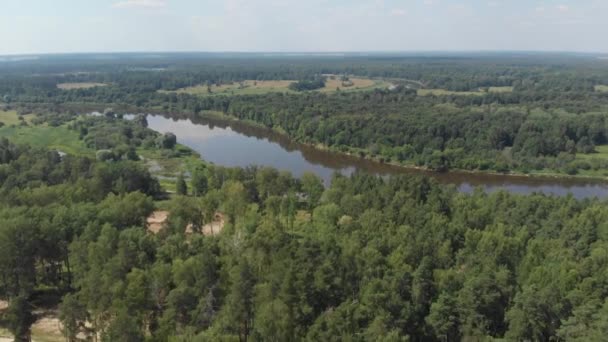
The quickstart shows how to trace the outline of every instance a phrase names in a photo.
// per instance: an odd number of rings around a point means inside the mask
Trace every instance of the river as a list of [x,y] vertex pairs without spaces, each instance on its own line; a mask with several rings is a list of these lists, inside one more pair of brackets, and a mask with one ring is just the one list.
[[468,193],[479,187],[488,192],[503,189],[513,193],[526,194],[537,192],[561,196],[570,194],[579,199],[594,197],[603,198],[608,197],[608,183],[595,180],[567,178],[513,176],[462,172],[453,172],[439,173],[399,167],[376,162],[342,154],[319,150],[306,145],[295,143],[284,136],[272,131],[233,121],[228,122],[214,119],[196,119],[195,123],[188,119],[174,119],[157,115],[149,115],[147,118],[150,128],[162,133],[171,132],[177,136],[178,142],[191,148],[199,153],[202,158],[217,165],[232,167],[243,167],[251,165],[268,166],[291,172],[296,177],[307,171],[313,172],[319,176],[328,184],[334,172],[339,172],[345,175],[349,175],[357,170],[379,175],[406,174],[423,174],[435,178],[439,183],[455,185],[460,191]]

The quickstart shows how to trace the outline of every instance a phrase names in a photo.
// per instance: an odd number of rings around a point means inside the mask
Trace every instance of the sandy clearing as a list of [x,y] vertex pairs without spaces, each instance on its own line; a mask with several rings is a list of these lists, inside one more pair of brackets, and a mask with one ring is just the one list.
[[155,234],[159,233],[162,229],[168,217],[169,213],[168,211],[154,211],[147,219],[147,227],[149,231]]
[[[61,331],[61,322],[55,313],[48,313],[33,324],[31,328],[32,342],[43,341],[48,342],[52,342],[56,341],[59,342],[66,341]],[[9,330],[0,329],[0,342],[12,342],[14,337],[7,331]],[[81,334],[77,336],[83,340],[87,337]]]
[[[218,235],[222,231],[225,224],[225,220],[223,214],[219,213],[216,213],[213,222],[207,224],[202,227],[202,232],[204,236]],[[193,234],[192,228],[192,224],[189,224],[186,229],[186,234]]]
[[32,326],[32,335],[37,336],[51,337],[55,338],[55,337],[59,340],[65,340],[61,331],[61,324],[60,319],[54,316],[48,316],[42,318],[35,322]]
[[[168,218],[170,213],[167,211],[158,210],[160,211],[154,211],[147,219],[147,229],[154,234],[159,233],[162,229]],[[210,223],[203,226],[202,231],[203,235],[207,236],[214,235],[218,235],[222,231],[225,224],[225,220],[224,215],[219,212],[215,214],[213,222]],[[193,232],[191,223],[186,227],[185,232],[187,234],[192,234]]]

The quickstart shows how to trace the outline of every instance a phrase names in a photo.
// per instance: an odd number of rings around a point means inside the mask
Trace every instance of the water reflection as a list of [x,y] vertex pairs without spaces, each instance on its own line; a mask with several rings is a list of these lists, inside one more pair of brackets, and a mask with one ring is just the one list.
[[250,165],[268,166],[292,172],[296,177],[307,171],[314,172],[328,183],[333,173],[338,172],[348,175],[358,170],[377,175],[408,174],[424,174],[436,179],[441,183],[454,185],[462,192],[471,192],[477,187],[481,187],[486,191],[494,191],[502,189],[515,193],[524,194],[538,192],[563,196],[570,193],[577,198],[597,197],[602,198],[608,197],[608,184],[594,180],[528,177],[516,177],[503,175],[477,174],[462,172],[439,173],[405,168],[375,162],[356,157],[316,149],[306,145],[295,143],[284,136],[271,130],[252,126],[238,122],[227,122],[222,120],[205,118],[185,118],[179,119],[155,115],[148,115],[149,127],[160,132],[172,132],[176,134],[179,142],[197,151],[204,159],[219,165],[234,167],[244,167]]

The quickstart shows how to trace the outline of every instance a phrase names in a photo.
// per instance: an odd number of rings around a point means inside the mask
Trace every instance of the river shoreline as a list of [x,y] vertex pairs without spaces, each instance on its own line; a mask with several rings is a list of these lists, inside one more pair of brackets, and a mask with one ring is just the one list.
[[[411,170],[420,171],[425,173],[442,174],[454,173],[476,175],[483,175],[507,177],[528,179],[531,178],[552,180],[584,180],[595,181],[608,184],[608,177],[593,176],[585,175],[571,175],[547,172],[529,173],[515,172],[511,171],[507,173],[489,171],[458,169],[451,169],[444,171],[437,171],[424,167],[391,162],[381,161],[377,159],[366,156],[359,156],[349,152],[340,151],[322,144],[314,144],[296,141],[291,138],[284,130],[274,128],[270,128],[253,121],[247,120],[242,120],[232,116],[221,113],[209,112],[202,112],[197,115],[201,118],[220,120],[224,120],[228,123],[235,122],[252,126],[261,129],[268,130],[281,135],[295,143],[322,151],[340,154],[356,159],[362,159],[376,163],[401,168],[405,170]],[[153,115],[158,113],[149,113]]]
[[444,175],[448,174],[480,176],[505,177],[513,179],[544,180],[555,180],[588,182],[592,182],[598,184],[608,184],[608,177],[585,175],[572,175],[550,172],[541,172],[527,173],[512,171],[505,173],[489,171],[458,169],[451,169],[442,172],[419,166],[391,162],[381,161],[374,157],[354,155],[353,153],[341,151],[321,144],[314,144],[296,141],[289,136],[283,129],[271,128],[250,120],[244,120],[219,112],[207,111],[203,111],[197,114],[184,112],[172,112],[159,108],[145,108],[124,104],[111,106],[98,104],[82,103],[73,103],[60,106],[62,108],[85,112],[89,111],[103,111],[106,107],[111,107],[119,112],[142,113],[161,116],[176,119],[190,119],[195,118],[222,121],[227,125],[234,123],[269,132],[276,135],[279,135],[288,140],[292,143],[322,152],[326,152],[350,158],[354,160],[362,160],[408,171],[417,171],[429,175]]

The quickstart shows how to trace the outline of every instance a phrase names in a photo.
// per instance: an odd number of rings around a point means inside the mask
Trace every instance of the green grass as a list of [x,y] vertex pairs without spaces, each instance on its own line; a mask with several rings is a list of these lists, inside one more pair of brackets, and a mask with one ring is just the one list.
[[[26,126],[14,125],[14,123],[19,123],[19,119],[15,119],[17,113],[4,112],[0,112],[0,120],[5,120],[10,123],[0,128],[0,137],[8,138],[12,142],[18,144],[25,144],[36,147],[41,147],[58,150],[69,154],[80,155],[84,155],[94,157],[95,153],[94,149],[86,147],[83,141],[79,139],[78,134],[64,126],[54,127],[45,125],[35,126],[30,125]],[[186,147],[178,144],[175,151],[181,152],[178,155],[169,157],[163,154],[163,151],[153,148],[138,148],[137,153],[145,159],[141,162],[148,167],[150,162],[155,163],[159,167],[155,170],[150,170],[153,175],[158,176],[162,187],[168,191],[175,191],[175,182],[172,178],[177,177],[180,173],[193,170],[204,162],[197,153]]]
[[[18,125],[22,122],[19,120],[19,116],[16,111],[12,110],[6,111],[0,110],[0,122],[5,123],[3,124],[7,126],[14,125]],[[23,115],[24,120],[28,123],[30,123],[32,118],[35,116],[33,114]]]
[[[163,190],[172,193],[176,192],[176,180],[179,174],[188,172],[192,173],[196,168],[206,164],[197,153],[185,146],[178,144],[175,149],[182,152],[179,156],[171,157],[163,156],[162,151],[155,149],[150,149],[138,148],[137,153],[145,159],[142,161],[150,170],[151,174],[157,177]],[[154,164],[155,168],[150,168],[151,164]],[[191,189],[191,184],[188,184],[188,188]]]
[[451,91],[443,89],[418,89],[417,92],[418,96],[446,96],[450,95],[469,96],[479,96],[485,94],[485,92],[481,91]]
[[577,154],[577,159],[581,159],[585,160],[592,159],[608,159],[608,145],[601,145],[595,147],[595,153],[583,154]]
[[10,139],[13,143],[26,144],[37,147],[43,147],[51,149],[56,149],[66,153],[85,155],[94,155],[94,151],[86,147],[83,142],[79,139],[78,134],[74,131],[62,126],[58,127],[42,126],[5,126],[0,128],[0,137],[5,137]]
[[502,87],[490,87],[488,88],[488,92],[493,93],[508,93],[513,92],[514,87],[510,86],[504,86]]
[[608,85],[596,85],[595,87],[595,91],[598,92],[608,92]]
[[173,91],[158,91],[162,93],[184,93],[192,95],[205,96],[230,95],[255,95],[276,92],[293,92],[287,88],[294,81],[290,80],[278,81],[261,81],[248,80],[241,82],[235,82],[231,84],[213,85],[209,86],[201,85],[183,88]]
[[350,78],[350,80],[353,84],[351,86],[345,87],[342,84],[342,80],[341,82],[338,76],[334,79],[329,78],[326,82],[325,87],[316,91],[327,93],[333,93],[337,91],[337,88],[339,88],[341,92],[364,91],[368,90],[388,88],[390,85],[390,83],[383,80],[375,80],[364,78]]
[[107,86],[108,85],[104,83],[84,82],[78,82],[74,83],[63,83],[57,84],[57,88],[64,90],[85,89],[87,89],[97,87]]
[[439,96],[446,96],[450,95],[465,96],[480,96],[489,93],[509,93],[513,91],[513,87],[509,86],[505,86],[501,87],[489,87],[486,92],[483,88],[476,91],[453,91],[442,89],[418,89],[416,93],[420,96],[432,96],[430,95]]
[[[238,95],[259,95],[271,93],[299,93],[289,89],[289,85],[296,81],[290,80],[258,81],[249,80],[241,82],[235,82],[231,84],[213,85],[209,86],[201,85],[183,88],[173,91],[168,91],[160,90],[159,93],[174,93],[178,94],[182,93],[199,96]],[[337,77],[334,79],[328,78],[325,87],[315,91],[327,93],[336,92],[338,87],[342,91],[361,91],[379,88],[388,88],[391,84],[382,80],[375,80],[363,78],[351,78],[352,86],[346,87],[342,86],[342,82]]]
[[[576,154],[576,161],[581,161],[602,160],[608,160],[608,145],[601,145],[595,147],[595,152],[593,153],[584,154],[580,153]],[[608,176],[608,170],[603,169],[595,170],[592,169],[588,170],[579,170],[578,176],[579,175],[581,176],[604,177]]]

